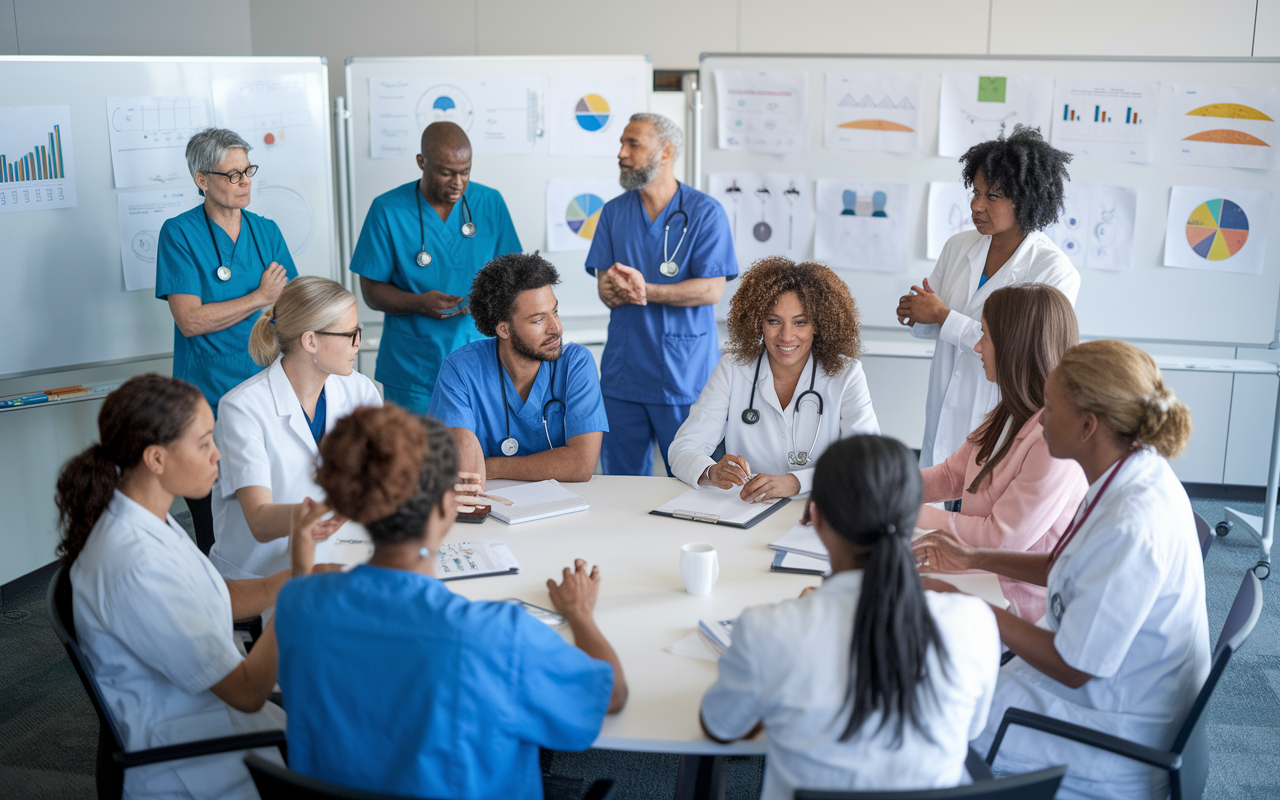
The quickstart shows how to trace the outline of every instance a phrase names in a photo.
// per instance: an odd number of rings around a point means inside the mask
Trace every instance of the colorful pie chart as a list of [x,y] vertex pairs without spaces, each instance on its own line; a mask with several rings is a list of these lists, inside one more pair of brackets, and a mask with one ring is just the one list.
[[585,192],[573,198],[566,209],[566,222],[569,228],[580,237],[588,240],[592,240],[604,203],[600,197]]
[[607,125],[610,118],[610,107],[608,103],[602,96],[595,94],[587,94],[578,101],[575,110],[576,120],[580,127],[589,132],[596,132],[601,130]]
[[1196,254],[1208,260],[1219,261],[1232,257],[1242,248],[1247,240],[1249,230],[1247,216],[1241,207],[1232,201],[1220,198],[1207,201],[1199,205],[1188,218],[1186,232],[1188,243]]

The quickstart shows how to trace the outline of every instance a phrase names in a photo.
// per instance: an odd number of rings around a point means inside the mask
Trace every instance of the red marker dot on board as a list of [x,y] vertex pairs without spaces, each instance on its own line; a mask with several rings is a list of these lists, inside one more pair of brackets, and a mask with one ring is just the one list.
[[265,144],[270,145],[274,144],[275,140],[275,135],[269,132],[265,134],[264,139]]

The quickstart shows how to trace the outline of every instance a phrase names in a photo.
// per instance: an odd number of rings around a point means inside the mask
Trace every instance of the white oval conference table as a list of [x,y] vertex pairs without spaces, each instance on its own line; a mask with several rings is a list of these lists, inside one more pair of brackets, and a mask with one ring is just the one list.
[[[798,521],[805,503],[798,497],[748,530],[648,514],[690,488],[674,478],[595,476],[589,482],[564,484],[565,488],[588,499],[589,510],[510,526],[491,517],[480,524],[455,524],[445,542],[496,540],[506,544],[519,563],[519,573],[450,581],[449,589],[471,599],[498,600],[517,598],[544,608],[552,608],[545,580],[556,578],[579,557],[600,567],[602,580],[594,618],[619,655],[629,689],[628,703],[620,713],[608,716],[593,748],[682,754],[677,798],[715,794],[713,773],[723,773],[723,756],[765,753],[764,736],[724,745],[709,740],[700,729],[698,711],[702,695],[718,677],[715,663],[667,652],[665,648],[694,631],[700,619],[734,619],[747,607],[797,597],[805,587],[820,585],[819,576],[771,572],[774,551],[767,546]],[[680,547],[689,542],[707,542],[717,549],[721,575],[710,597],[694,597],[685,592],[679,570]],[[946,581],[990,601],[1004,603],[996,577],[988,573],[945,576]],[[488,490],[501,495],[497,481]],[[560,632],[572,642],[567,626]]]

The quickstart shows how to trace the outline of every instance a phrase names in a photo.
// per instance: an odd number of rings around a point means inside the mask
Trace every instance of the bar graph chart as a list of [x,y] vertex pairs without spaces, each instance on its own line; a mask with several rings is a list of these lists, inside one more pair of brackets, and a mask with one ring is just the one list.
[[0,213],[7,212],[75,207],[76,201],[69,106],[26,106],[22,107],[0,107]]
[[1060,78],[1055,81],[1055,112],[1051,141],[1056,146],[1083,158],[1142,162],[1149,161],[1155,130],[1159,84],[1155,82],[1120,79]]
[[52,131],[48,133],[47,142],[34,146],[28,153],[15,158],[0,153],[0,184],[22,182],[53,180],[65,178],[65,166],[62,155],[60,126],[55,124]]
[[[1091,110],[1092,121],[1096,123],[1109,123],[1116,122],[1119,118],[1118,114],[1111,114],[1100,105],[1094,105]],[[1074,108],[1069,103],[1063,105],[1063,113],[1062,120],[1067,122],[1086,121],[1090,112],[1087,108],[1083,113]],[[1140,123],[1139,114],[1131,107],[1126,106],[1123,123],[1136,125]]]

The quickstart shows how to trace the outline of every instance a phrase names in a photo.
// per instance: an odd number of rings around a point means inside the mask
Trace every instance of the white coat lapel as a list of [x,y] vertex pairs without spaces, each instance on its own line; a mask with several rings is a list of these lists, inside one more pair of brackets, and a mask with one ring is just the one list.
[[970,312],[981,304],[977,295],[987,288],[979,289],[979,284],[984,268],[991,241],[991,236],[982,236],[975,243],[968,253],[969,265],[965,308],[966,312]]
[[318,454],[318,449],[300,402],[282,367],[282,361],[279,357],[269,369],[268,378],[277,414],[288,417],[291,431],[297,436],[313,455]]

